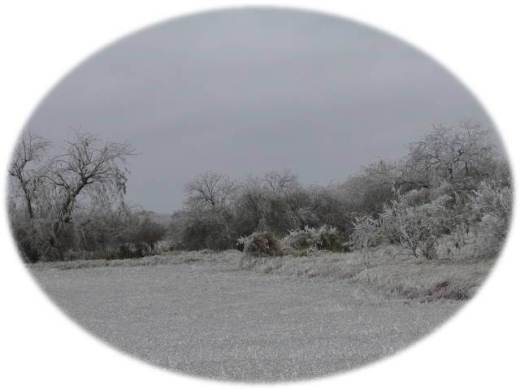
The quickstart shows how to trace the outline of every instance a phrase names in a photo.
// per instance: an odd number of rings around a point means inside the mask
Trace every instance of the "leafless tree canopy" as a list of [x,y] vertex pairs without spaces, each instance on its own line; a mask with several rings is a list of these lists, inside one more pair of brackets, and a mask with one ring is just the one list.
[[208,207],[213,209],[225,206],[229,201],[234,189],[234,184],[229,177],[213,172],[206,172],[206,173],[199,175],[186,185],[187,202],[197,207]]
[[429,180],[435,178],[445,178],[452,182],[459,181],[461,185],[464,180],[480,180],[493,174],[494,161],[496,153],[495,146],[490,142],[489,133],[478,125],[467,122],[457,127],[441,125],[435,125],[432,132],[422,140],[412,144],[406,167],[408,175],[416,180],[418,175]]
[[23,134],[15,151],[9,171],[10,176],[14,179],[25,200],[26,208],[29,218],[33,218],[34,214],[33,203],[42,179],[46,172],[46,169],[40,165],[42,159],[49,145],[48,141],[29,132]]
[[104,191],[109,190],[115,193],[122,193],[126,192],[127,173],[124,166],[127,157],[131,156],[133,152],[127,144],[101,143],[93,136],[86,134],[76,135],[74,140],[67,143],[66,152],[50,161],[48,171],[44,178],[56,189],[56,198],[60,201],[59,212],[60,223],[68,223],[76,201],[81,192],[91,187],[95,187],[97,191]]
[[97,196],[110,193],[124,195],[127,181],[126,159],[135,153],[127,144],[104,142],[88,134],[76,134],[74,138],[67,142],[63,153],[56,156],[47,155],[50,144],[46,139],[25,132],[15,153],[9,172],[14,181],[13,186],[24,195],[26,213],[30,221],[32,235],[37,229],[40,233],[40,246],[47,247],[41,251],[46,254],[52,253],[59,258],[63,258],[64,252],[70,244],[68,235],[73,214],[77,209],[77,202],[80,197]]

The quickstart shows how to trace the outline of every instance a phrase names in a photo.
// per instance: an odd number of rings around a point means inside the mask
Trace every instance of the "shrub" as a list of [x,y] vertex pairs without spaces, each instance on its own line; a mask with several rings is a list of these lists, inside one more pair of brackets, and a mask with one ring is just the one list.
[[386,235],[389,241],[397,237],[399,242],[402,247],[410,250],[415,257],[421,255],[429,259],[437,258],[436,247],[439,238],[444,234],[449,233],[450,217],[450,213],[445,204],[451,199],[446,194],[431,202],[417,206],[409,204],[408,199],[404,196],[399,196],[398,199],[385,208],[379,219],[381,230]]
[[283,242],[284,246],[296,250],[315,249],[319,250],[340,251],[343,249],[343,238],[337,228],[324,225],[318,228],[310,228],[307,226],[303,229],[290,231],[288,235],[284,237]]
[[297,250],[301,250],[310,248],[316,246],[316,238],[315,229],[306,227],[304,229],[291,231],[284,237],[282,241],[284,246]]
[[318,238],[317,245],[317,249],[323,250],[336,251],[342,251],[344,247],[344,238],[340,233],[337,228],[329,226],[324,225],[316,230],[316,234]]
[[491,258],[497,256],[503,244],[505,236],[505,231],[506,227],[504,221],[496,216],[491,214],[485,214],[475,228],[475,235],[476,237],[474,247],[473,255],[478,258]]
[[497,225],[498,230],[497,233],[500,238],[504,239],[507,233],[509,221],[512,211],[512,191],[510,186],[501,186],[496,183],[490,182],[483,182],[475,192],[472,201],[472,207],[475,213],[479,214],[482,220],[487,214],[502,222]]
[[281,256],[282,252],[280,243],[271,232],[264,231],[262,232],[255,232],[248,236],[237,239],[239,245],[243,245],[244,253],[250,256],[258,257],[267,256]]
[[355,219],[353,231],[351,237],[349,244],[356,249],[366,249],[380,244],[384,235],[384,232],[382,228],[379,220],[372,218],[368,216],[363,216]]
[[511,187],[502,185],[497,182],[486,181],[481,183],[470,199],[470,205],[469,209],[473,218],[471,229],[474,237],[472,256],[479,258],[488,258],[495,257],[499,252],[507,235],[512,209],[512,192]]

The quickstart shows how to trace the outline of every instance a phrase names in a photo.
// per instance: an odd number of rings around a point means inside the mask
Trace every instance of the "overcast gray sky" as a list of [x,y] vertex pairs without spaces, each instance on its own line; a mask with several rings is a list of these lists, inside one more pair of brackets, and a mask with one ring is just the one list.
[[429,129],[432,123],[453,123],[470,118],[490,126],[489,118],[467,90],[443,68],[421,53],[396,39],[351,21],[318,14],[287,10],[244,9],[207,13],[173,20],[128,36],[89,58],[62,80],[43,101],[25,127],[58,143],[77,129],[90,132],[109,140],[130,142],[139,153],[130,163],[129,201],[151,210],[168,213],[181,206],[184,186],[191,177],[209,169],[238,177],[279,169],[291,169],[306,184],[323,184],[344,179],[364,165],[378,159],[393,159],[403,155],[409,142],[417,139]]

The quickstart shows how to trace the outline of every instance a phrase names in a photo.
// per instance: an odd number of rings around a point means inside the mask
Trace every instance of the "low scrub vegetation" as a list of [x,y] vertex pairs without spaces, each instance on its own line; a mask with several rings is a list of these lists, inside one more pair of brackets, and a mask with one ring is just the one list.
[[11,184],[9,207],[13,231],[23,257],[30,262],[90,258],[125,258],[146,256],[160,252],[157,242],[168,241],[167,249],[196,251],[205,249],[219,251],[239,248],[252,257],[289,255],[294,256],[311,255],[316,251],[345,252],[358,251],[365,257],[374,249],[397,245],[413,257],[434,261],[494,258],[499,253],[506,236],[512,209],[512,188],[511,177],[505,157],[492,132],[470,123],[463,123],[458,126],[436,126],[422,139],[411,144],[407,153],[400,161],[376,161],[344,181],[326,186],[304,186],[290,171],[272,172],[239,180],[214,172],[205,172],[186,184],[184,206],[173,214],[169,226],[153,221],[153,214],[128,206],[124,198],[128,176],[126,161],[134,152],[126,145],[103,142],[88,135],[80,135],[68,142],[59,155],[49,156],[49,141],[26,133],[19,144],[10,168]]
[[290,231],[282,240],[284,247],[295,250],[307,250],[309,249],[335,251],[343,251],[345,238],[337,228],[324,225],[318,228],[311,228],[307,226],[303,229]]
[[[472,123],[463,123],[456,127],[436,126],[421,140],[410,145],[408,154],[401,160],[394,162],[379,161],[366,167],[358,174],[341,183],[324,187],[314,186],[304,187],[291,172],[272,172],[260,177],[251,177],[244,181],[235,181],[224,175],[210,172],[197,177],[187,185],[185,208],[174,215],[171,228],[173,244],[180,249],[195,249],[208,248],[221,250],[238,247],[243,249],[246,239],[270,233],[270,243],[279,239],[283,254],[303,254],[317,250],[341,251],[362,250],[387,245],[399,245],[413,256],[429,259],[489,258],[497,255],[505,238],[511,213],[512,194],[510,173],[504,156],[491,133]],[[271,256],[276,255],[278,251],[256,249],[250,254]]]
[[238,239],[238,244],[243,246],[243,250],[247,255],[252,256],[260,257],[265,256],[282,256],[282,251],[281,246],[279,240],[275,238],[271,232],[255,232],[248,236]]
[[102,141],[88,134],[78,134],[72,139],[55,155],[50,155],[50,144],[47,140],[26,132],[19,143],[9,170],[10,177],[9,208],[12,229],[23,258],[28,262],[99,258],[111,259],[147,256],[157,251],[156,244],[165,236],[166,228],[152,220],[150,213],[128,206],[124,200],[127,181],[126,159],[133,155],[133,151],[126,145]]

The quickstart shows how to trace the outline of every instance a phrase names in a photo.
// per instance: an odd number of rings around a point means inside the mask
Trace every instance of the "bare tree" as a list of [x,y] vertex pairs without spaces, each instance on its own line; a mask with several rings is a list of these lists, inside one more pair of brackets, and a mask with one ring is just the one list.
[[493,175],[494,161],[498,156],[496,146],[491,139],[491,131],[480,128],[480,125],[468,122],[463,122],[457,127],[442,125],[434,125],[432,131],[422,140],[411,145],[405,169],[405,176],[421,183],[424,188],[428,186],[425,182],[432,184],[432,180],[446,180],[451,183],[467,184],[468,181],[478,181]]
[[274,193],[279,194],[286,194],[296,190],[299,186],[297,176],[288,170],[284,170],[282,171],[272,171],[265,174],[263,180],[264,183],[267,188]]
[[213,172],[207,172],[198,176],[186,185],[187,202],[190,206],[214,209],[220,208],[227,205],[235,189],[235,185],[227,176]]
[[22,192],[27,212],[30,219],[34,218],[34,203],[39,187],[42,183],[42,178],[45,174],[43,166],[39,164],[42,160],[50,142],[41,137],[34,135],[29,132],[25,132],[22,137],[15,151],[11,165],[9,169],[9,174],[15,181],[17,185]]
[[62,255],[60,237],[64,231],[65,225],[70,222],[75,205],[79,196],[89,189],[124,194],[126,190],[127,176],[126,159],[134,154],[133,150],[126,144],[114,143],[103,143],[94,136],[87,134],[77,134],[73,140],[67,143],[66,152],[52,160],[45,178],[54,189],[55,215],[52,229],[51,246],[59,250],[60,257]]

